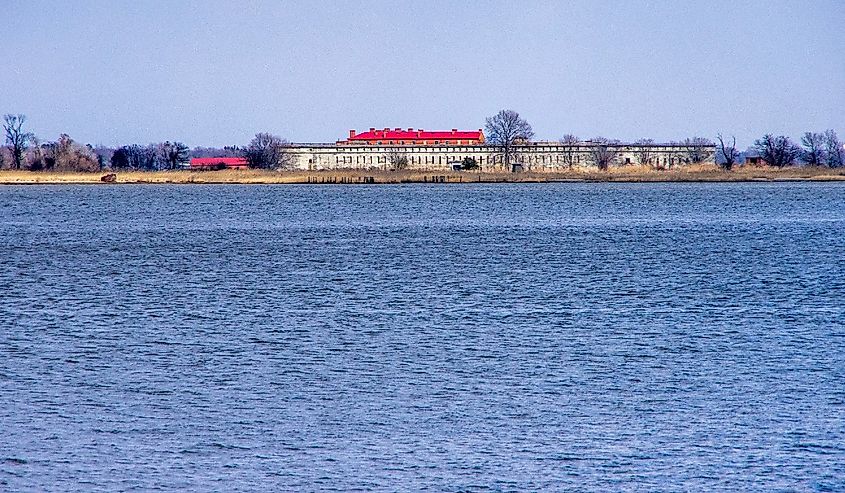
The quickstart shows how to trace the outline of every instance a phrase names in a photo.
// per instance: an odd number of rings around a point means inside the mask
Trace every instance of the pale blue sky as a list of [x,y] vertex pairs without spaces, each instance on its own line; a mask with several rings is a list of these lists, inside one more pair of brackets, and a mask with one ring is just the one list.
[[25,113],[38,136],[54,140],[63,131],[80,141],[109,145],[177,139],[195,145],[245,144],[256,131],[269,131],[294,141],[332,141],[345,136],[350,128],[393,127],[477,129],[486,117],[505,107],[517,110],[533,124],[538,139],[555,139],[569,132],[584,138],[600,135],[625,140],[649,137],[663,142],[695,135],[736,134],[742,148],[767,131],[798,137],[802,131],[834,128],[845,135],[845,4],[844,0],[717,2],[610,1],[556,2],[361,1],[303,2],[60,1],[4,0],[0,28],[4,62],[0,71],[0,113]]

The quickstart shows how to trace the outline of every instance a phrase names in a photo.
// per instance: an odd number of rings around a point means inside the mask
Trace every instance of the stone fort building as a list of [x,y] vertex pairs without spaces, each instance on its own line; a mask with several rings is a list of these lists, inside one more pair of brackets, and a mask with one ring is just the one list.
[[641,164],[659,167],[670,167],[691,162],[712,162],[715,155],[715,145],[710,143],[693,146],[682,143],[655,144],[605,143],[586,141],[568,143],[549,141],[529,142],[516,146],[511,165],[504,164],[500,147],[487,144],[482,130],[468,131],[427,131],[420,129],[380,129],[370,128],[369,131],[358,133],[351,129],[348,138],[334,143],[296,143],[290,145],[291,168],[305,170],[367,169],[393,169],[397,156],[402,156],[408,169],[453,170],[467,158],[472,158],[485,171],[518,169],[541,172],[551,172],[576,167],[580,168],[597,166],[595,156],[598,147],[612,156],[610,166]]

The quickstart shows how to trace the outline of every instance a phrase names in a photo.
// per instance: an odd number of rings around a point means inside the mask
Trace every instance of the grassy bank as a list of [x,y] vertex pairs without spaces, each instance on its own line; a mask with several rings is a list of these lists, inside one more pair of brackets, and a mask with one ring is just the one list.
[[[631,166],[615,168],[605,172],[594,170],[572,170],[560,172],[525,172],[519,173],[415,171],[385,171],[351,170],[278,172],[255,170],[192,171],[187,170],[150,172],[130,171],[116,173],[116,183],[239,184],[293,184],[426,183],[498,183],[579,181],[596,182],[712,182],[745,181],[845,181],[845,169],[798,167],[779,169],[759,167],[744,167],[728,172],[713,166],[686,166],[668,171],[658,171],[643,167]],[[107,172],[87,173],[59,172],[40,172],[1,170],[0,175],[0,184],[99,184]]]

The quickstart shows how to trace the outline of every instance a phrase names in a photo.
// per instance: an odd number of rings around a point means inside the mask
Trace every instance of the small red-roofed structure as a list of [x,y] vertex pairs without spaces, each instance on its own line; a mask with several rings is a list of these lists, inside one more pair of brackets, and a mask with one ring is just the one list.
[[406,129],[396,128],[392,129],[386,128],[382,129],[370,128],[369,131],[358,133],[354,130],[350,130],[348,139],[344,141],[337,141],[338,145],[406,145],[425,146],[448,145],[479,145],[484,143],[484,135],[481,129],[474,131],[460,131],[456,129],[449,131],[428,131],[410,128]]
[[214,158],[192,158],[190,161],[190,169],[201,170],[228,169],[244,169],[248,167],[248,164],[245,158],[235,157],[216,157]]

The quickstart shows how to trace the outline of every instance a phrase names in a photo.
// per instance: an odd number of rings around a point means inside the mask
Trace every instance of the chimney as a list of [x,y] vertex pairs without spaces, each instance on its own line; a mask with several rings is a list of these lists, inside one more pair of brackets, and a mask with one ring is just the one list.
[[412,128],[408,128],[408,132],[412,132],[415,130]]
[[383,133],[384,131],[385,133],[390,131],[390,129],[386,127],[383,129]]
[[369,131],[372,132],[376,131],[375,130],[375,129],[374,127],[370,127]]
[[456,130],[458,129],[454,128],[452,129],[451,130],[452,134],[454,134],[458,131]]
[[393,129],[397,132],[399,132],[403,129],[397,127],[398,128]]
[[354,129],[350,129],[349,132],[349,137],[350,139],[355,137],[356,131]]

